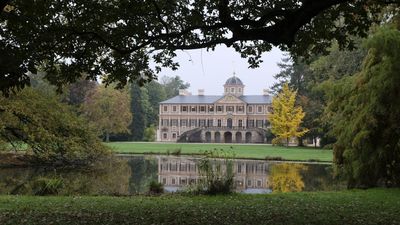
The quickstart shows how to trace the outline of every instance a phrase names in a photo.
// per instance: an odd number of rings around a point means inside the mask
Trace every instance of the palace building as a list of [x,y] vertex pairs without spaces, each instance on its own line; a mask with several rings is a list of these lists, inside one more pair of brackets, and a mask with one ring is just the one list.
[[271,108],[271,104],[272,98],[264,88],[263,95],[244,95],[244,90],[245,86],[238,77],[234,76],[228,79],[224,85],[224,95],[204,95],[204,90],[200,89],[197,95],[193,95],[185,90],[180,90],[179,95],[160,103],[159,125],[157,131],[157,141],[168,142],[198,142],[221,143],[264,143],[271,140],[265,140],[266,128],[271,127],[268,118]]

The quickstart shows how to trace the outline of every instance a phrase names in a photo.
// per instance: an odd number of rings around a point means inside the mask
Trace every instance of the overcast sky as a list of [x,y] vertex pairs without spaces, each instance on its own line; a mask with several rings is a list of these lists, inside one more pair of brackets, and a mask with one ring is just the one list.
[[164,75],[172,76],[179,75],[184,82],[189,82],[190,86],[189,90],[192,94],[197,95],[198,89],[205,89],[205,95],[219,95],[223,93],[223,85],[228,78],[233,76],[233,71],[241,79],[245,86],[244,90],[246,95],[261,95],[264,88],[269,88],[274,82],[273,76],[279,72],[279,68],[277,64],[284,57],[284,53],[277,48],[273,48],[270,52],[264,53],[262,57],[263,63],[261,63],[259,68],[253,69],[248,68],[247,60],[240,57],[239,53],[235,52],[232,48],[228,48],[224,46],[218,46],[215,51],[197,50],[183,51],[177,52],[178,56],[175,60],[180,63],[180,67],[177,71],[173,71],[164,68],[159,75],[160,77]]

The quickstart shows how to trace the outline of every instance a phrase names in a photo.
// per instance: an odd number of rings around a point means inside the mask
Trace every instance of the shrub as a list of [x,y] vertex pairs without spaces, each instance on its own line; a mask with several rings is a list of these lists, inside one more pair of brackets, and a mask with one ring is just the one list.
[[166,154],[169,155],[180,156],[181,154],[181,148],[177,148],[175,149],[167,149]]
[[272,145],[275,146],[284,146],[284,142],[279,138],[274,138],[272,141]]
[[201,177],[196,187],[195,192],[202,194],[209,194],[213,195],[218,194],[227,194],[232,192],[234,188],[234,183],[233,160],[233,153],[221,150],[219,151],[205,151],[205,157],[201,159],[198,165],[199,173]]
[[279,161],[283,161],[283,158],[279,156],[267,156],[266,155],[265,160],[269,160],[274,161],[272,160]]
[[47,195],[57,195],[63,187],[64,185],[62,178],[52,178],[40,177],[36,180],[35,180],[32,186],[32,190],[34,195],[42,195],[40,196]]
[[164,192],[164,188],[162,183],[153,180],[153,181],[150,182],[149,187],[149,193],[152,194],[159,194]]
[[177,156],[181,155],[181,148],[176,148],[178,149],[174,149],[171,153],[173,155]]
[[155,139],[156,135],[156,127],[155,129],[154,125],[150,125],[149,127],[145,128],[143,136],[143,140],[149,142],[154,142],[156,138]]

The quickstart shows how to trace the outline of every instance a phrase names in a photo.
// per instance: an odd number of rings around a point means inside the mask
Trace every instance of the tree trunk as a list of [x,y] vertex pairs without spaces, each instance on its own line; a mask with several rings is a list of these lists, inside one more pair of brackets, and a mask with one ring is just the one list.
[[317,144],[316,141],[317,141],[316,137],[313,137],[314,143],[314,147],[317,148]]
[[109,142],[109,136],[110,136],[108,131],[105,131],[105,138],[106,140],[104,141]]
[[303,147],[304,147],[304,141],[302,140],[305,140],[301,137],[298,137],[298,146]]
[[289,147],[289,137],[287,137],[287,147]]

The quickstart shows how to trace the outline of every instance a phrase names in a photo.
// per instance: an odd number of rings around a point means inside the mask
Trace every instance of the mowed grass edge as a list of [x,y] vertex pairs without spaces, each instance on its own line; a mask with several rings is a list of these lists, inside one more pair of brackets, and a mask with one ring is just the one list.
[[232,151],[235,155],[236,158],[254,159],[277,158],[282,158],[283,160],[304,161],[312,161],[331,162],[333,157],[332,150],[323,150],[316,148],[302,147],[287,147],[275,146],[264,144],[220,144],[198,143],[169,143],[147,142],[111,142],[105,144],[112,148],[116,153],[131,154],[144,154],[148,153],[153,154],[166,154],[180,149],[180,153],[184,155],[197,155],[202,154],[206,151],[215,150],[219,150]]
[[155,197],[148,196],[114,197],[101,196],[93,197],[84,196],[78,197],[66,197],[60,196],[46,197],[24,196],[0,196],[0,224],[4,225],[19,224],[65,224],[168,224],[268,224],[344,224],[348,225],[357,224],[369,225],[384,224],[400,224],[400,189],[371,189],[369,190],[355,190],[335,192],[320,192],[255,195],[247,195],[239,194],[220,196],[191,196],[174,194]]

